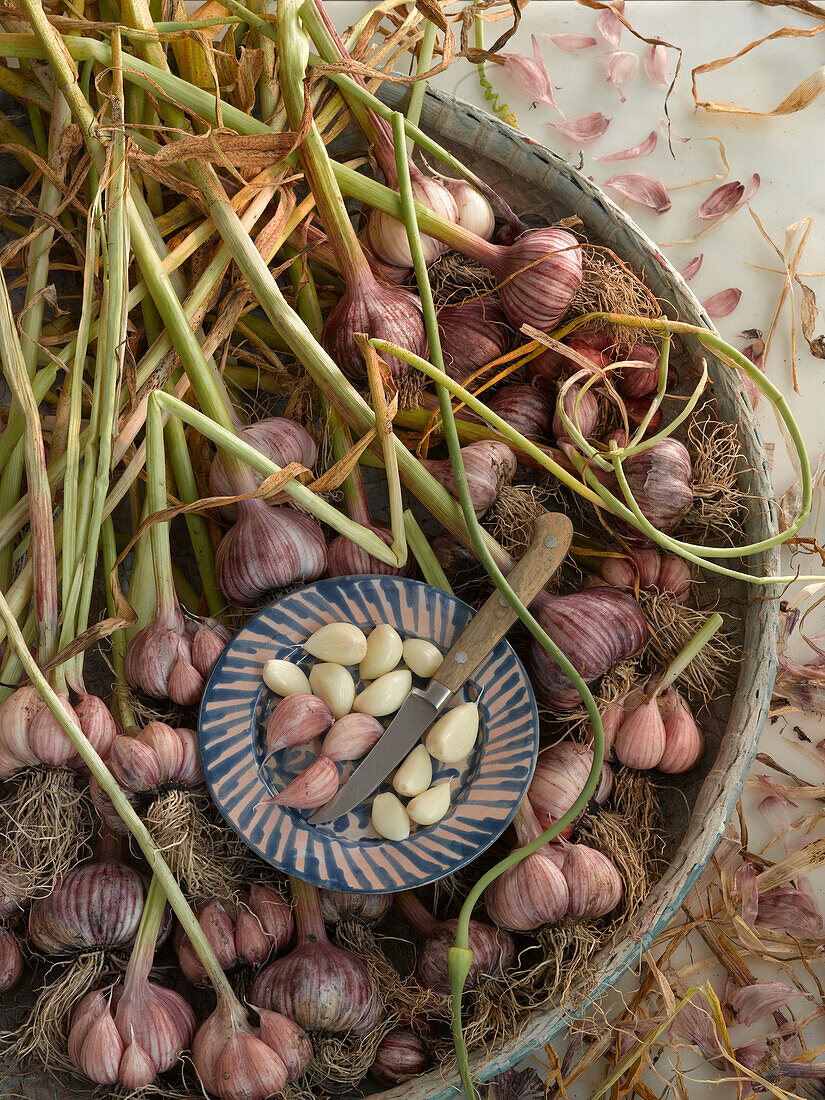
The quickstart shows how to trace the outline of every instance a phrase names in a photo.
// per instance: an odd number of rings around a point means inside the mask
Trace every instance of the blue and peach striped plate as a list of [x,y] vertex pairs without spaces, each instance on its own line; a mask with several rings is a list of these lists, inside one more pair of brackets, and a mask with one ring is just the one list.
[[[355,892],[388,892],[419,887],[457,871],[493,843],[507,827],[526,792],[536,763],[539,733],[536,703],[526,671],[508,642],[500,642],[479,667],[460,696],[478,699],[482,732],[472,756],[459,768],[434,762],[436,779],[450,778],[453,791],[452,809],[436,826],[415,829],[407,840],[394,843],[378,837],[371,826],[369,802],[329,825],[311,826],[305,821],[311,812],[257,804],[282,788],[314,757],[311,747],[287,749],[264,763],[263,734],[267,716],[277,699],[262,682],[263,663],[270,658],[288,658],[309,669],[313,661],[299,648],[311,633],[328,622],[349,621],[366,630],[381,622],[390,624],[403,636],[425,637],[445,652],[471,619],[474,610],[456,598],[419,581],[387,576],[354,576],[323,580],[286,595],[252,618],[236,635],[216,664],[203,696],[199,719],[199,741],[202,767],[212,798],[229,825],[261,857],[279,870],[325,888]],[[343,782],[356,765],[341,765]]]

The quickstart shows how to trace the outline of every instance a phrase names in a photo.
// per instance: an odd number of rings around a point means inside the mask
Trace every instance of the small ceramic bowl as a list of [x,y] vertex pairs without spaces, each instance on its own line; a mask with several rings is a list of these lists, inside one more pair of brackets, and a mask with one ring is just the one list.
[[[434,781],[450,778],[453,795],[450,811],[438,824],[427,828],[415,827],[407,840],[395,843],[379,837],[370,825],[370,799],[337,821],[313,827],[306,820],[313,811],[258,804],[287,785],[315,757],[312,745],[286,749],[267,759],[263,736],[267,718],[278,699],[262,682],[263,663],[272,658],[287,658],[309,671],[315,659],[304,653],[301,644],[316,630],[329,622],[348,621],[367,631],[379,623],[389,623],[404,637],[425,638],[446,652],[473,616],[473,608],[445,592],[415,580],[385,576],[351,576],[319,581],[284,596],[252,618],[235,636],[215,666],[204,693],[199,714],[199,742],[202,767],[211,796],[227,822],[256,853],[279,870],[328,889],[364,893],[390,892],[419,887],[457,871],[493,843],[510,823],[529,786],[537,756],[539,733],[537,708],[527,673],[509,643],[499,642],[455,698],[457,702],[475,698],[481,711],[481,732],[473,753],[461,766],[434,763]],[[338,765],[343,783],[359,761]],[[358,668],[350,668],[358,684]]]

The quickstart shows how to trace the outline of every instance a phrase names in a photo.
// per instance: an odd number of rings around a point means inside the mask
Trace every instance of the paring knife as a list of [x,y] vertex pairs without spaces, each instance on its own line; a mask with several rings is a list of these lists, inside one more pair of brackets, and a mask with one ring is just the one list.
[[[330,802],[316,811],[308,820],[312,824],[328,823],[347,813],[371,795],[413,748],[450,700],[518,618],[516,614],[497,589],[473,618],[449,651],[425,690],[414,688],[395,717],[377,743]],[[509,583],[524,604],[528,605],[543,588],[564,559],[571,542],[573,531],[572,523],[564,514],[545,512],[535,522],[531,544],[508,576]]]

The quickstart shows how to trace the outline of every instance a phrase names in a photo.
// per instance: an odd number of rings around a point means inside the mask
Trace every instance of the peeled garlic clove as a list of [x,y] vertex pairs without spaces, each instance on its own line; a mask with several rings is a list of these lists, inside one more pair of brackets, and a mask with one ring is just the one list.
[[258,805],[278,805],[296,809],[315,809],[326,804],[338,790],[339,778],[337,767],[328,757],[320,755],[276,796],[262,800]]
[[371,816],[372,824],[378,834],[386,839],[397,842],[407,839],[410,833],[410,821],[406,810],[398,798],[390,792],[384,792],[377,795],[373,800]]
[[337,720],[350,712],[356,693],[355,684],[350,673],[343,665],[329,662],[316,664],[310,671],[309,684],[313,693],[325,702]]
[[359,759],[372,749],[384,732],[384,728],[378,720],[370,715],[353,712],[342,717],[335,722],[325,737],[322,748],[323,754],[336,761],[353,760]]
[[411,820],[422,826],[429,826],[441,820],[449,810],[451,801],[450,787],[448,782],[442,782],[430,788],[407,803],[406,811]]
[[288,661],[280,659],[272,659],[264,663],[262,677],[267,687],[275,693],[284,697],[298,693],[311,693],[309,681],[303,670],[298,666]]
[[432,781],[432,765],[429,753],[423,744],[419,744],[412,751],[397,770],[392,782],[394,789],[401,795],[407,797],[414,797],[420,795],[429,788]]
[[476,741],[479,727],[479,709],[475,703],[467,702],[452,708],[432,726],[426,736],[424,743],[430,755],[442,763],[454,764],[463,760],[468,756]]
[[356,696],[353,706],[354,711],[380,717],[388,715],[398,710],[412,689],[412,676],[409,670],[397,670],[385,674],[375,680]]
[[348,665],[359,664],[367,654],[367,639],[362,630],[351,623],[332,623],[326,625],[313,633],[304,644],[304,650],[320,660]]
[[408,638],[403,642],[403,658],[406,665],[415,675],[428,679],[433,676],[443,661],[443,654],[434,644],[424,639]]
[[359,671],[361,678],[367,680],[373,680],[395,669],[402,655],[403,645],[402,639],[395,629],[387,624],[379,624],[371,632],[367,639],[367,650],[366,655],[360,664]]

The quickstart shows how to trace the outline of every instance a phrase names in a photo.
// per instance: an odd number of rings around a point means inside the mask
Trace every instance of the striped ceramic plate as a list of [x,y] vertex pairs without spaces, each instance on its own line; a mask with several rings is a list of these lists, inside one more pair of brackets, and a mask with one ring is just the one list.
[[[482,733],[471,757],[461,766],[436,765],[435,779],[450,779],[454,792],[451,809],[438,825],[414,830],[408,840],[395,843],[379,838],[370,825],[368,803],[331,824],[313,827],[305,821],[311,812],[257,804],[282,788],[313,758],[311,747],[287,749],[264,761],[263,734],[268,713],[277,700],[262,682],[262,667],[269,658],[289,658],[308,668],[312,662],[299,648],[309,635],[328,622],[349,621],[367,630],[379,623],[389,623],[403,636],[425,637],[445,652],[472,617],[473,609],[454,597],[418,581],[386,576],[359,576],[323,580],[284,596],[251,619],[237,634],[216,665],[203,696],[199,721],[201,763],[209,790],[225,820],[251,848],[274,867],[325,888],[358,892],[388,892],[420,886],[458,870],[494,842],[508,825],[527,790],[535,764],[538,744],[538,717],[532,689],[523,666],[508,643],[500,642],[477,670],[463,691],[464,698],[478,698]],[[341,765],[343,782],[355,765]]]

